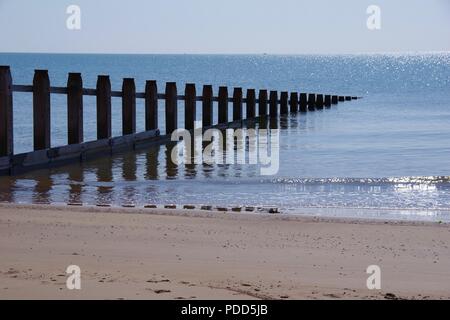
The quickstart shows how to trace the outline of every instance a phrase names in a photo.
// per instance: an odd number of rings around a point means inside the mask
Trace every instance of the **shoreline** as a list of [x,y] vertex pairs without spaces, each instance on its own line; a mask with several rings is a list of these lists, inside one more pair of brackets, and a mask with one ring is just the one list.
[[[200,210],[117,208],[41,205],[0,204],[0,299],[28,298],[33,299],[288,299],[382,299],[395,297],[405,299],[450,299],[450,250],[448,246],[450,233],[447,223],[312,217],[254,213],[211,212]],[[82,271],[82,290],[67,290],[65,268],[71,264],[79,265]],[[382,290],[368,290],[366,267],[374,264],[379,265],[382,273]]]
[[[170,216],[179,216],[197,218],[229,219],[233,220],[237,219],[250,220],[254,219],[261,220],[288,221],[311,222],[345,223],[350,224],[363,224],[384,225],[388,224],[410,226],[425,226],[446,227],[450,226],[450,222],[446,221],[436,221],[407,219],[387,218],[381,217],[377,218],[369,217],[365,218],[357,217],[342,217],[321,215],[307,214],[272,213],[260,212],[236,212],[229,209],[228,211],[212,210],[204,210],[199,208],[191,209],[185,209],[178,206],[170,209],[161,207],[154,208],[117,206],[113,205],[109,206],[87,205],[83,204],[79,205],[61,204],[38,204],[16,203],[0,203],[0,209],[23,209],[78,212],[129,214],[140,214]],[[357,207],[352,209],[357,210]]]

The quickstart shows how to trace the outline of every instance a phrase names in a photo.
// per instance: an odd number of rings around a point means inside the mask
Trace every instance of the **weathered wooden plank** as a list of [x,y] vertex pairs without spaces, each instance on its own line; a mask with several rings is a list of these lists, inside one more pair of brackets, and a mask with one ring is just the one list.
[[122,101],[122,131],[123,135],[134,134],[136,131],[136,93],[135,82],[133,78],[123,78],[122,93],[123,94]]
[[177,87],[175,82],[166,82],[165,101],[165,110],[166,134],[170,134],[178,128],[178,111]]
[[218,103],[218,122],[219,124],[223,124],[228,122],[228,91],[227,87],[223,86],[221,86],[220,88],[219,86]]
[[233,93],[233,121],[237,121],[242,120],[243,116],[242,115],[243,104],[242,100],[243,100],[242,94],[243,96],[242,88],[234,88]]
[[307,104],[308,106],[307,99],[307,94],[305,93],[300,93],[299,102],[299,106],[300,112],[307,112]]
[[319,109],[323,109],[324,105],[324,99],[323,94],[317,94],[316,97],[316,108]]
[[289,103],[290,107],[290,112],[293,113],[297,112],[298,110],[298,104],[299,102],[298,97],[298,93],[296,92],[291,92],[290,97]]
[[331,95],[325,95],[325,98],[324,103],[325,107],[330,107],[331,105]]
[[246,95],[246,119],[250,119],[255,118],[256,112],[255,113],[256,107],[256,93],[255,89],[248,89]]
[[258,113],[260,117],[264,117],[267,116],[268,100],[268,94],[267,90],[263,89],[261,90],[259,90],[259,96]]
[[284,91],[285,92],[281,92],[280,97],[280,114],[288,114],[288,101],[289,99],[288,92]]
[[208,127],[212,126],[213,122],[213,90],[212,85],[205,85],[203,86],[202,97],[203,95],[202,104],[202,127]]
[[67,105],[68,113],[67,111],[68,121],[68,144],[78,144],[83,142],[83,95],[82,91],[83,89],[82,78],[80,73],[69,73],[67,85]]
[[33,136],[34,150],[36,151],[50,148],[51,141],[50,126],[50,82],[47,70],[35,70],[33,81]]
[[311,92],[308,96],[308,110],[311,111],[315,111],[316,106],[315,102],[316,104],[316,95],[312,93]]
[[269,98],[269,111],[270,117],[277,117],[278,115],[278,92],[276,91],[270,91]]
[[189,83],[185,87],[185,129],[188,130],[192,130],[195,128],[196,114],[196,91],[195,84]]
[[97,140],[110,138],[112,134],[111,107],[111,86],[110,79],[108,75],[99,75],[97,79],[96,89],[97,117]]
[[145,97],[145,125],[146,131],[154,130],[158,128],[158,103],[157,82],[154,80],[147,80],[146,83],[144,95]]
[[333,105],[338,104],[338,96],[336,95],[332,95],[332,99],[331,97],[332,101],[332,103]]

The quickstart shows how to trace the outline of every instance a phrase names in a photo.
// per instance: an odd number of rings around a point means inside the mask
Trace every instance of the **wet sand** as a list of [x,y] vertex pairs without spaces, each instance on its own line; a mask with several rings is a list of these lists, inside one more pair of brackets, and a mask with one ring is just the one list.
[[[26,298],[37,299],[293,299],[374,299],[394,298],[417,299],[450,299],[450,227],[446,224],[325,219],[273,215],[244,214],[180,210],[34,206],[0,204],[0,299]],[[81,290],[67,290],[65,269],[73,263],[81,268]],[[379,265],[381,269],[381,290],[368,290],[366,268],[370,265]]]

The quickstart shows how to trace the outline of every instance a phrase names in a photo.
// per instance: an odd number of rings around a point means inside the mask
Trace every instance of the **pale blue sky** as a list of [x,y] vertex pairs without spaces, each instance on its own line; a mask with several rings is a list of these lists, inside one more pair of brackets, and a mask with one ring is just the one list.
[[[137,53],[262,53],[285,54],[429,51],[450,51],[450,0],[264,0],[72,0],[0,0],[0,52]],[[80,5],[82,13],[82,30],[72,32],[66,28],[66,7],[72,4]],[[382,28],[378,31],[369,31],[366,26],[366,8],[372,4],[381,6]]]

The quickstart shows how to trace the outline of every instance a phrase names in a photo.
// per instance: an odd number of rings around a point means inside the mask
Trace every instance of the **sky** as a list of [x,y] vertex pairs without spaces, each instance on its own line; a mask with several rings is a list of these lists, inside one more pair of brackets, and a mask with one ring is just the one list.
[[[37,1],[23,0],[0,0],[0,52],[112,53],[201,53],[250,54],[254,53],[283,54],[393,52],[450,51],[450,0],[234,0],[41,0]],[[65,24],[70,15],[65,12],[69,5],[78,5],[81,10],[81,30],[69,30]],[[368,5],[378,5],[381,11],[381,30],[368,30],[366,23],[369,16],[366,12]]]

